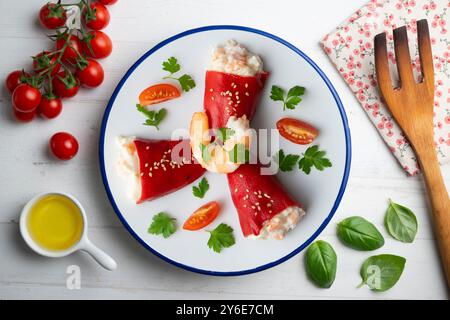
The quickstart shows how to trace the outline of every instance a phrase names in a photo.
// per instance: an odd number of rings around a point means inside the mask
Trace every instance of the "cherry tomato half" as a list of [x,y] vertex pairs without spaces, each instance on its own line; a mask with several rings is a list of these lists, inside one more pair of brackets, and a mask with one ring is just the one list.
[[36,117],[37,113],[37,110],[35,109],[34,111],[30,112],[21,112],[13,108],[13,112],[15,119],[21,122],[28,123],[26,122],[30,122]]
[[50,148],[55,157],[61,160],[68,160],[73,158],[77,154],[79,146],[76,138],[72,135],[66,132],[58,132],[51,137],[50,142]]
[[61,99],[54,96],[48,95],[44,95],[41,100],[40,104],[38,108],[39,113],[45,118],[50,119],[56,118],[61,112],[62,110],[62,101]]
[[283,118],[277,122],[276,126],[282,136],[286,139],[296,144],[306,145],[312,143],[314,139],[318,136],[318,130],[311,125],[305,122],[296,119],[288,118]]
[[42,25],[43,26],[49,29],[55,29],[64,26],[67,20],[66,10],[59,4],[51,3],[49,2],[43,6],[40,10],[39,15],[39,19]]
[[213,201],[204,205],[195,211],[185,222],[182,229],[193,231],[201,229],[205,227],[214,221],[218,215],[220,211],[220,205],[217,201]]
[[50,68],[53,68],[51,72],[52,76],[59,72],[61,65],[57,62],[58,58],[58,54],[53,53],[46,51],[44,51],[33,57],[33,69],[35,73],[39,73]]
[[158,84],[149,87],[142,91],[139,97],[139,101],[142,106],[146,106],[162,102],[180,97],[180,92],[178,88],[173,85],[169,84]]
[[[62,56],[62,60],[68,62],[75,63],[77,59],[80,56],[76,53],[78,52],[82,56],[83,52],[82,44],[79,38],[75,35],[70,35],[69,41],[67,47],[66,47]],[[65,45],[66,44],[68,35],[64,34],[56,40],[56,50],[61,50]]]
[[83,41],[84,49],[85,54],[89,56],[94,58],[99,59],[105,58],[111,54],[113,45],[111,40],[108,35],[101,31],[90,31],[88,33]]
[[12,97],[12,102],[13,106],[17,111],[24,112],[32,112],[36,110],[40,103],[41,99],[41,94],[39,90],[35,88],[28,84],[20,84],[14,91]]
[[110,19],[110,15],[108,10],[103,4],[98,2],[90,3],[90,9],[85,8],[83,12],[83,19],[87,27],[88,27],[94,30],[100,30],[106,27],[109,23]]
[[62,98],[69,98],[75,96],[78,92],[80,86],[80,82],[76,77],[71,74],[67,74],[64,70],[55,76],[52,81],[53,90],[56,95]]
[[99,0],[99,2],[105,5],[111,5],[115,4],[118,0]]
[[77,70],[76,75],[82,85],[93,88],[99,86],[103,82],[104,78],[104,72],[101,64],[90,58],[86,58],[87,64],[83,69]]
[[7,77],[5,81],[5,85],[9,92],[12,94],[17,87],[21,84],[23,83],[22,80],[27,77],[29,76],[29,74],[19,70],[18,70],[11,72]]

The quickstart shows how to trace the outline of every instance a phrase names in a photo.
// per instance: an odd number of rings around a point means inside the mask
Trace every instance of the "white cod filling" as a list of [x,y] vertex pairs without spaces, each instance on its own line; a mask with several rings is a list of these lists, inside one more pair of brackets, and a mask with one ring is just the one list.
[[218,46],[214,49],[209,70],[233,74],[241,76],[254,76],[263,71],[263,62],[259,56],[249,51],[243,46],[234,40],[228,40],[225,46]]
[[141,191],[140,172],[139,161],[136,149],[134,145],[135,137],[126,137],[120,136],[116,139],[120,147],[120,153],[117,165],[118,170],[119,174],[125,178],[127,182],[127,192],[129,197],[135,201],[139,199],[141,195]]
[[269,239],[282,240],[289,231],[295,228],[298,223],[305,214],[306,212],[301,208],[296,206],[292,206],[285,209],[268,221],[265,222],[262,229],[260,230],[260,234],[256,236],[256,235],[249,236],[248,238],[257,239]]

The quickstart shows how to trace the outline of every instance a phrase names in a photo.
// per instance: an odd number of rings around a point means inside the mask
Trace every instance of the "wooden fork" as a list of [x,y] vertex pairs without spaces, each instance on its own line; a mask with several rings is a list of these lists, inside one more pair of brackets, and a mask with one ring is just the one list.
[[450,204],[447,191],[441,173],[436,154],[433,129],[434,85],[434,76],[433,59],[430,38],[427,20],[417,21],[419,49],[423,80],[417,84],[413,75],[406,27],[396,28],[394,34],[395,52],[400,83],[398,88],[394,88],[390,77],[387,53],[386,36],[385,32],[375,37],[375,59],[378,84],[383,98],[395,119],[402,129],[416,153],[425,181],[430,202],[435,232],[448,287],[450,289]]

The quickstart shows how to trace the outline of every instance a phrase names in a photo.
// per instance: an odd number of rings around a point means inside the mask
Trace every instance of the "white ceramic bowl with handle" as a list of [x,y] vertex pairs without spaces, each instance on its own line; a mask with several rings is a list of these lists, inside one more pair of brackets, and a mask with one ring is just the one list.
[[[53,258],[64,257],[73,253],[76,251],[81,250],[86,252],[92,256],[101,266],[108,270],[114,270],[118,267],[116,261],[106,253],[91,242],[88,237],[87,232],[88,226],[86,213],[80,202],[70,194],[59,192],[53,192],[47,193],[40,194],[31,199],[24,207],[22,210],[20,218],[20,231],[23,238],[30,248],[40,255]],[[83,221],[83,229],[82,234],[78,242],[71,247],[65,250],[49,250],[42,247],[36,243],[29,233],[28,222],[28,217],[33,206],[37,202],[41,199],[50,195],[59,195],[68,199],[78,207]]]

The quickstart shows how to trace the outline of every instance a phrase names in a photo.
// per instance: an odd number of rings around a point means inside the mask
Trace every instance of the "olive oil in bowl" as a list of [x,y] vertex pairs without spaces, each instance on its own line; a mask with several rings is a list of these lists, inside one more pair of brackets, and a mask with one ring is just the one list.
[[79,242],[82,236],[84,228],[83,216],[78,206],[70,199],[63,195],[57,194],[49,194],[38,200],[31,208],[28,217],[27,225],[30,235],[37,245],[47,250],[56,251],[63,251],[69,249]]

